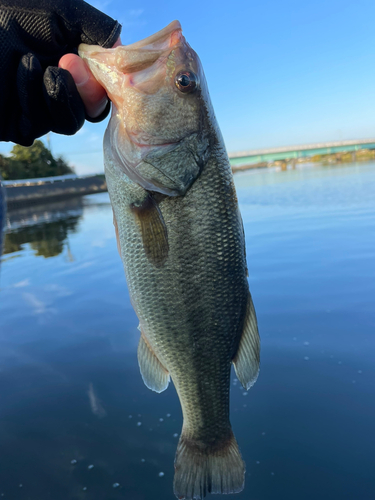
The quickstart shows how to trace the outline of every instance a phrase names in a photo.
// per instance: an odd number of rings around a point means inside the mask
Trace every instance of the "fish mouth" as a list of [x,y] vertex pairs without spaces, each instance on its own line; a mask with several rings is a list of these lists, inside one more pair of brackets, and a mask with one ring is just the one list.
[[[89,65],[91,69],[101,82],[103,75],[95,71],[95,66],[99,64],[104,66],[116,68],[121,73],[127,75],[139,72],[148,68],[164,56],[167,57],[168,53],[179,44],[184,42],[185,40],[182,34],[182,28],[180,22],[176,20],[158,32],[142,40],[129,45],[120,45],[114,48],[106,49],[96,45],[79,44],[78,53]],[[103,80],[102,85],[106,86]]]
[[126,45],[126,49],[131,50],[146,49],[160,50],[164,50],[174,46],[181,41],[182,37],[182,28],[180,22],[175,20],[168,25],[164,28],[158,32],[144,39],[129,45]]

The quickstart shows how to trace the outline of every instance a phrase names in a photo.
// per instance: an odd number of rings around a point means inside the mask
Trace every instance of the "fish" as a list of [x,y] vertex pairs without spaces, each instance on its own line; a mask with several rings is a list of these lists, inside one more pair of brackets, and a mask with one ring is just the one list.
[[[231,426],[229,411],[231,365],[244,388],[248,390],[258,378],[260,358],[260,343],[256,315],[248,284],[244,231],[230,165],[224,142],[214,114],[201,62],[182,34],[180,22],[174,21],[161,31],[133,44],[109,49],[81,44],[78,52],[112,100],[112,113],[104,138],[104,157],[106,181],[113,211],[118,247],[124,266],[131,302],[139,320],[140,339],[138,349],[138,361],[142,378],[147,387],[159,393],[166,390],[172,379],[181,404],[183,424],[175,458],[174,493],[178,499],[202,499],[209,493],[223,494],[240,492],[244,488],[245,466]],[[220,72],[212,84],[220,84],[222,77]]]

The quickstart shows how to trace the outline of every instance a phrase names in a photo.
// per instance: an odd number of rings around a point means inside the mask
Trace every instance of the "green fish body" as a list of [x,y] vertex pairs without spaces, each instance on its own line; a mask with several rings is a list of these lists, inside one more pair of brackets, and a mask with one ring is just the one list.
[[[119,249],[123,261],[132,304],[139,319],[141,335],[138,350],[140,371],[146,386],[157,392],[165,391],[171,378],[177,390],[183,413],[183,426],[176,454],[174,490],[179,499],[201,499],[208,493],[234,493],[243,490],[245,467],[232,431],[229,416],[230,370],[233,362],[239,380],[247,390],[252,386],[258,376],[260,344],[255,313],[248,287],[244,234],[230,166],[224,144],[213,113],[199,60],[182,36],[179,23],[174,22],[156,35],[130,46],[107,50],[84,46],[80,50],[94,74],[107,90],[114,103],[113,114],[104,139],[105,174],[113,210]],[[126,82],[115,76],[116,72],[126,74]]]

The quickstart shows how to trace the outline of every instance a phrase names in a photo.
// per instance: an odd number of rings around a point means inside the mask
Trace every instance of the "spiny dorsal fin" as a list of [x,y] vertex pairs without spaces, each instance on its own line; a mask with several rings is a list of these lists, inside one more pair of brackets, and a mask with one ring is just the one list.
[[256,316],[254,306],[249,292],[249,295],[247,305],[247,310],[244,324],[244,328],[238,349],[233,361],[237,377],[245,389],[249,389],[255,383],[259,373],[260,353],[260,342]]
[[142,239],[145,252],[148,259],[155,267],[161,267],[165,262],[168,256],[169,249],[167,229],[162,215],[157,203],[149,193],[142,204],[138,206],[134,204],[131,205],[131,209],[135,216],[141,230]]
[[159,393],[164,391],[168,386],[170,378],[168,372],[161,363],[150,346],[147,342],[142,333],[141,335],[138,350],[138,361],[142,378],[147,387],[152,390]]

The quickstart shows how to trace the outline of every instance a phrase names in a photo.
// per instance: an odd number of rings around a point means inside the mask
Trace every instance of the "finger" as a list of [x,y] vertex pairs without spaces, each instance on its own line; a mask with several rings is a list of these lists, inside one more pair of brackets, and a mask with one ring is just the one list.
[[[73,47],[82,42],[89,44],[100,45],[107,48],[112,46],[119,36],[121,31],[121,26],[118,22],[82,0],[1,0],[1,6],[14,9],[21,14],[23,10],[22,22],[20,19],[20,24],[25,28],[30,21],[33,20],[33,25],[38,26],[38,23],[43,24],[43,18],[48,17],[54,24],[55,14],[58,16],[58,25],[63,31],[63,43]],[[45,27],[46,31],[46,38],[51,36]]]
[[73,54],[67,54],[60,59],[59,67],[68,71],[72,76],[84,104],[87,116],[91,118],[96,118],[101,115],[107,105],[108,100],[107,95],[104,89],[97,81],[89,70],[85,62],[80,57]]
[[119,37],[114,44],[112,48],[116,48],[118,46],[122,45],[121,38]]
[[67,36],[70,42],[77,45],[81,42],[89,44],[101,45],[106,48],[112,47],[119,36],[121,31],[121,26],[118,22],[82,0],[56,0],[55,5],[56,11],[61,18],[68,31]]
[[81,128],[85,120],[85,108],[72,77],[70,73],[64,69],[55,67],[48,67],[44,74],[43,83],[44,81],[45,96],[52,122],[51,130],[54,132],[67,135],[73,135]]
[[35,138],[43,135],[50,130],[51,122],[47,105],[44,98],[43,89],[43,71],[39,61],[31,52],[22,57],[17,70],[17,87],[19,102],[21,110],[17,125],[20,136],[19,143],[23,145],[30,146]]
[[[109,111],[108,99],[105,91],[93,76],[86,63],[79,57],[74,54],[66,54],[59,60],[59,67],[63,68],[70,72],[75,82],[78,91],[84,103],[87,117],[90,121],[100,121],[106,117]],[[115,47],[121,45],[121,39],[119,37],[112,47]],[[108,108],[106,113],[103,112]]]

